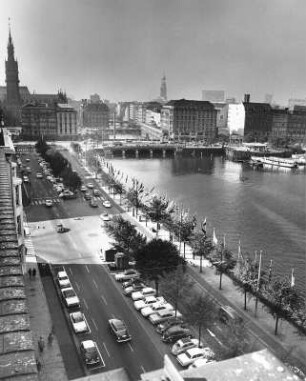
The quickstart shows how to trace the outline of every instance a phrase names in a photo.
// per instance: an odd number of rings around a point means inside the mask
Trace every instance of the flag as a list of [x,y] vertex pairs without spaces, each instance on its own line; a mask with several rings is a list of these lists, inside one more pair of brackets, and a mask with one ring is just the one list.
[[272,279],[272,270],[273,260],[270,261],[269,271],[268,278],[268,282],[270,283]]
[[224,234],[223,241],[223,246],[225,249],[226,243],[225,238],[226,234]]
[[240,241],[239,239],[238,246],[237,261],[240,262],[242,258],[241,250]]
[[213,234],[212,241],[215,246],[219,245],[218,244],[218,240],[216,236],[215,229],[214,227],[213,229]]
[[202,222],[201,227],[203,234],[206,235],[207,231],[206,232],[207,227],[207,223],[206,216],[205,218]]
[[261,289],[260,288],[261,271],[262,263],[262,252],[260,249],[259,259],[258,274],[257,286],[257,290]]
[[291,278],[291,287],[294,287],[295,285],[295,279],[294,272],[294,268],[292,269]]

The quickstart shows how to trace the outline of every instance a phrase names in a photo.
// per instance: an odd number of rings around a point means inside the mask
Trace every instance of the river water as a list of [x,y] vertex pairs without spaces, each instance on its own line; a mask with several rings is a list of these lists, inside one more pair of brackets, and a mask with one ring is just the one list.
[[248,252],[252,255],[262,250],[264,267],[268,268],[271,259],[273,259],[273,274],[286,274],[291,277],[291,270],[294,269],[297,288],[306,295],[306,214],[305,171],[268,171],[256,170],[245,164],[231,162],[220,157],[202,158],[195,158],[178,157],[170,159],[111,159],[113,167],[122,171],[130,177],[135,177],[143,183],[149,189],[154,186],[157,193],[166,195],[170,199],[190,210],[191,214],[196,213],[199,222],[206,216],[208,234],[212,234],[213,227],[219,240],[225,236],[226,244],[236,254],[240,240],[242,253]]

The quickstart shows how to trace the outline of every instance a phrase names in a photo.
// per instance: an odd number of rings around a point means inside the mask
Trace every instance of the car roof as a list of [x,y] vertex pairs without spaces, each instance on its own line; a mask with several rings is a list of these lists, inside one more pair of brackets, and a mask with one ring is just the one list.
[[90,340],[86,340],[81,343],[85,349],[88,349],[94,347],[95,345],[94,341]]
[[125,327],[125,323],[122,320],[118,319],[110,319],[110,321],[116,328],[120,328]]
[[203,351],[203,349],[196,347],[192,348],[191,348],[186,351],[187,352],[191,355],[198,353],[202,353]]

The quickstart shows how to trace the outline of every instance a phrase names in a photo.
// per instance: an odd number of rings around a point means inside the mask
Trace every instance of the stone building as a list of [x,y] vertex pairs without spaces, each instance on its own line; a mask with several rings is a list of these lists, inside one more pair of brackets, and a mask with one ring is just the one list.
[[268,140],[271,134],[272,128],[272,108],[269,104],[263,103],[255,103],[246,101],[248,102],[244,102],[245,113],[244,136],[254,141],[264,140],[264,141]]
[[45,103],[36,103],[32,102],[22,107],[22,136],[24,140],[37,140],[40,136],[44,136],[45,139],[55,139],[57,135],[57,122],[56,109],[54,105],[49,105]]
[[56,135],[58,140],[66,140],[77,139],[78,135],[78,124],[77,119],[78,121],[77,111],[71,105],[67,104],[58,103],[56,107],[57,129]]
[[161,110],[161,127],[166,134],[172,139],[181,141],[200,140],[204,140],[207,142],[212,142],[217,136],[217,129],[216,124],[217,112],[211,102],[180,99],[181,100],[172,100],[164,105]]
[[109,109],[107,105],[103,103],[93,103],[86,101],[88,100],[83,100],[81,107],[80,114],[81,126],[84,128],[91,128],[103,130],[107,129],[109,125]]

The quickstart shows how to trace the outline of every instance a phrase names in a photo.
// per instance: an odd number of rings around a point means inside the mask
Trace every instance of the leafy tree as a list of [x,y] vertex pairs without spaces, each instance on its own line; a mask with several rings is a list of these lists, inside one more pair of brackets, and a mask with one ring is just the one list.
[[133,179],[133,186],[128,190],[127,195],[128,200],[135,206],[136,212],[136,217],[138,214],[138,210],[142,205],[142,204],[141,200],[144,193],[144,185],[137,180],[138,179]]
[[173,273],[181,262],[178,251],[175,245],[170,242],[159,239],[153,239],[145,245],[141,247],[136,253],[135,257],[136,261],[136,267],[144,278],[151,281],[154,281],[157,293],[158,294],[159,281],[161,277],[165,277],[169,273]]
[[194,230],[196,226],[197,220],[195,215],[194,214],[191,218],[188,213],[182,211],[182,213],[180,213],[179,218],[172,221],[171,228],[179,239],[179,243],[183,242],[183,247],[184,259],[185,257],[185,252],[186,242],[190,241],[194,235]]
[[180,302],[185,310],[187,299],[188,301],[188,295],[190,295],[190,291],[194,284],[194,282],[188,275],[185,271],[184,267],[181,263],[176,269],[169,277],[164,277],[160,279],[160,287],[165,298],[173,303],[175,307],[175,311],[177,311],[179,307]]
[[171,214],[173,213],[174,209],[171,205],[170,201],[165,198],[167,197],[161,196],[163,197],[154,196],[146,205],[146,211],[147,215],[151,220],[157,224],[157,231],[158,233],[160,223],[169,221],[171,218]]
[[129,257],[129,259],[134,259],[135,254],[141,247],[145,245],[146,241],[146,237],[145,237],[136,230],[135,226],[125,219],[120,215],[114,218],[111,222],[107,224],[106,230],[115,241],[112,245],[119,251],[121,251]]
[[205,257],[207,260],[214,249],[214,246],[211,238],[204,235],[200,232],[195,232],[192,239],[191,244],[193,251],[193,257],[195,258],[196,256],[200,257],[200,272],[202,272],[202,261]]
[[209,258],[216,267],[218,269],[220,277],[219,288],[221,291],[222,287],[222,277],[223,273],[227,273],[235,268],[236,264],[236,260],[234,257],[233,253],[226,247],[224,243],[220,243],[222,244],[219,244],[216,250],[211,251]]
[[123,185],[119,182],[115,182],[113,185],[113,187],[115,194],[119,194],[120,198],[119,201],[120,206],[121,204],[121,199],[123,192],[124,194],[124,189]]
[[280,318],[285,318],[291,315],[293,311],[299,308],[301,300],[297,292],[295,287],[291,283],[291,279],[287,276],[282,277],[278,277],[274,279],[267,285],[266,290],[266,296],[268,300],[268,304],[265,304],[275,318],[275,327],[274,334],[277,335],[278,331],[278,324]]
[[207,324],[212,322],[216,317],[215,304],[211,297],[207,294],[203,294],[201,295],[196,295],[188,304],[186,316],[187,321],[192,325],[198,327],[198,337],[199,343],[201,340],[202,332],[202,328],[206,326]]
[[243,355],[246,351],[247,347],[249,344],[248,335],[246,327],[243,321],[229,320],[223,328],[222,330],[226,339],[226,347],[220,348],[222,360],[228,359],[239,356]]

